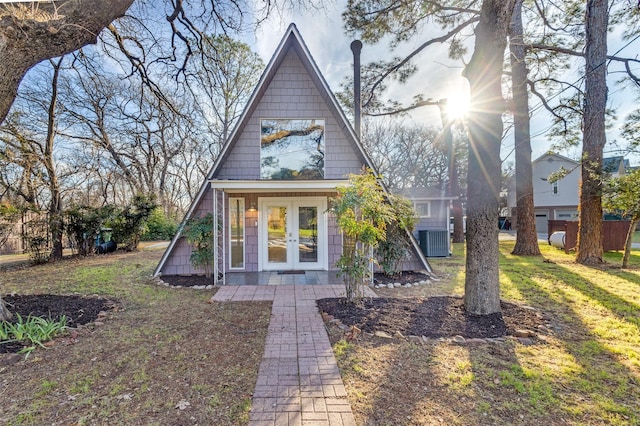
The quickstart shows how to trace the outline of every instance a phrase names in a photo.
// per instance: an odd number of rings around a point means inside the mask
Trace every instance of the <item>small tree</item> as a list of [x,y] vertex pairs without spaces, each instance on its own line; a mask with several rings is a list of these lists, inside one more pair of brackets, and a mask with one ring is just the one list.
[[407,233],[413,232],[417,220],[415,211],[411,202],[407,199],[401,196],[390,194],[388,196],[392,212],[392,216],[386,226],[385,239],[378,244],[377,253],[380,259],[380,263],[386,276],[398,276],[401,272],[401,262],[408,257],[409,251],[411,244]]
[[346,286],[346,295],[348,303],[357,303],[363,296],[365,281],[371,278],[369,265],[374,259],[372,254],[378,243],[386,238],[385,232],[387,224],[393,215],[392,209],[385,199],[385,194],[378,183],[374,174],[369,170],[365,170],[359,175],[350,175],[349,180],[351,185],[337,188],[338,196],[332,200],[332,208],[336,216],[337,224],[343,234],[343,252],[336,265],[340,270]]
[[211,277],[214,264],[213,241],[213,235],[214,227],[212,214],[208,214],[201,218],[191,218],[186,224],[183,234],[192,248],[190,259],[191,264],[195,268],[204,268],[206,277]]
[[626,239],[622,264],[622,268],[628,267],[632,240],[635,231],[640,218],[640,188],[640,170],[634,170],[633,172],[619,177],[610,179],[604,186],[603,201],[603,206],[608,210],[619,211],[625,216],[630,217],[631,222]]
[[41,264],[46,263],[49,259],[49,243],[48,239],[49,227],[49,221],[45,215],[38,215],[37,218],[31,220],[25,223],[26,234],[25,238],[27,245],[26,249],[32,262],[35,264]]
[[113,238],[119,247],[127,251],[132,251],[137,249],[141,236],[146,231],[146,224],[149,217],[157,205],[153,196],[136,195],[133,200],[131,205],[124,208],[109,224],[113,230]]

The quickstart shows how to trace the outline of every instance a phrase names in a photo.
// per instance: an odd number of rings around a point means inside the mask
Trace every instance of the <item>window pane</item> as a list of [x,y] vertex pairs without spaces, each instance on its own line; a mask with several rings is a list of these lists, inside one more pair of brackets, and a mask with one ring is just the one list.
[[298,245],[299,257],[299,262],[318,262],[318,238],[317,221],[318,211],[317,207],[299,207],[299,241]]
[[315,180],[324,178],[324,161],[325,145],[324,136],[325,124],[323,119],[270,119],[261,121],[261,179],[286,180]]
[[416,203],[414,207],[419,217],[429,217],[430,215],[430,203],[428,202],[419,202],[421,203]]
[[244,198],[229,198],[229,216],[230,226],[229,230],[230,244],[230,268],[244,268],[244,224],[245,220],[244,215]]
[[287,237],[286,222],[287,208],[283,206],[284,207],[270,207],[267,209],[268,227],[268,263],[287,263]]

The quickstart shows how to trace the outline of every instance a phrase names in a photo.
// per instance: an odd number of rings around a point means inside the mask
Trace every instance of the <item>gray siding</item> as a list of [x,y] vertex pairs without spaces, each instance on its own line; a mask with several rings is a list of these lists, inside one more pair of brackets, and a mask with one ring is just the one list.
[[[418,230],[445,230],[449,228],[449,200],[427,200],[431,203],[430,212],[430,217],[426,218],[419,218],[418,222],[415,227],[416,235]],[[416,201],[420,203],[424,201]]]
[[215,178],[222,179],[260,180],[260,120],[267,118],[290,118],[325,119],[325,140],[326,146],[325,179],[343,179],[350,173],[358,173],[363,165],[344,131],[344,126],[340,127],[339,122],[333,115],[315,83],[303,65],[295,50],[291,48],[266,90],[257,107],[252,114]]
[[[205,271],[202,269],[192,268],[190,260],[191,248],[184,237],[180,237],[176,242],[171,254],[166,260],[160,272],[163,275],[190,275],[195,274],[204,275]],[[194,211],[192,217],[202,217],[213,212],[213,191],[209,190],[205,194]]]

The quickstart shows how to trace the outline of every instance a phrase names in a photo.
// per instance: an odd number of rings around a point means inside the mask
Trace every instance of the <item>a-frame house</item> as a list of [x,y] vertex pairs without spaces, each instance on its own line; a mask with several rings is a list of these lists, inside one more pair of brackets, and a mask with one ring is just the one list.
[[[296,26],[292,24],[287,30],[262,76],[244,111],[202,186],[183,223],[192,217],[202,217],[212,212],[219,229],[214,239],[216,263],[214,281],[236,272],[335,270],[335,265],[342,252],[342,236],[328,207],[329,197],[336,196],[336,186],[348,184],[348,174],[360,172],[363,167],[373,168],[354,131],[306,47]],[[184,275],[205,273],[192,267],[189,260],[191,249],[179,231],[168,247],[155,271],[155,275]],[[404,270],[432,270],[412,235],[413,257],[404,264]]]

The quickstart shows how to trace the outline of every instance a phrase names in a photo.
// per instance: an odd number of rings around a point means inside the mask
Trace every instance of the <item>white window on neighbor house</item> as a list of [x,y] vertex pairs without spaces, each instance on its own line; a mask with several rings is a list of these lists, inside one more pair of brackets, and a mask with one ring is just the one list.
[[570,220],[574,221],[578,219],[578,214],[577,210],[560,210],[556,212],[556,219],[559,220]]
[[419,218],[429,218],[430,216],[430,202],[428,201],[422,201],[418,202],[414,202],[414,208]]
[[554,195],[558,195],[558,182],[556,181],[552,183],[552,194]]

